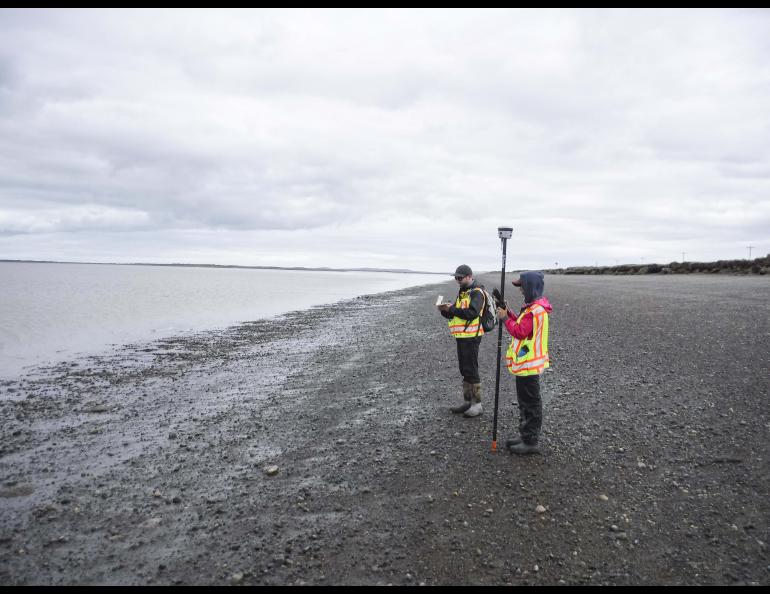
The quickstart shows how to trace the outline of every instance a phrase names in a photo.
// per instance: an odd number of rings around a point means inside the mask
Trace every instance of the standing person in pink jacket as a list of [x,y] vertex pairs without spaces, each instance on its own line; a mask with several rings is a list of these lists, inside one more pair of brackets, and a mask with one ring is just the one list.
[[548,342],[549,315],[553,308],[544,294],[544,274],[539,271],[528,271],[520,274],[519,279],[512,282],[513,285],[519,287],[524,297],[525,303],[516,317],[508,308],[498,308],[498,317],[512,336],[511,342],[506,355],[506,364],[510,372],[516,376],[516,387],[519,410],[519,429],[520,437],[507,440],[506,445],[514,454],[523,455],[541,453],[538,444],[543,416],[539,377],[549,365]]

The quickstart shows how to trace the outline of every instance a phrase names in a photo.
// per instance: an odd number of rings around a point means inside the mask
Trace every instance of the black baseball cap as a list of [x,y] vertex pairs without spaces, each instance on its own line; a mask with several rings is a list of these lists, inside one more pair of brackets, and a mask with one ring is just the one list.
[[468,266],[463,264],[463,265],[458,266],[453,276],[456,277],[464,277],[473,274],[472,269]]

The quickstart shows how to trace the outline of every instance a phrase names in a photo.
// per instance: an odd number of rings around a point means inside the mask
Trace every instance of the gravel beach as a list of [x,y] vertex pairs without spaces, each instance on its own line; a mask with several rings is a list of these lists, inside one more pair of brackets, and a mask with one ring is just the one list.
[[[546,293],[554,307],[550,340],[553,365],[543,378],[545,412],[542,456],[514,457],[501,446],[517,425],[513,377],[503,368],[498,423],[499,452],[491,453],[497,331],[483,339],[480,355],[485,407],[483,416],[471,420],[448,412],[462,396],[454,342],[434,306],[437,295],[455,296],[455,281],[375,295],[232,328],[121,348],[109,354],[35,370],[19,380],[0,382],[0,585],[192,584],[217,585],[528,585],[768,585],[770,577],[770,278],[712,275],[620,277],[546,276]],[[478,277],[490,289],[499,283],[499,274]],[[515,304],[520,295],[509,283],[505,292]]]

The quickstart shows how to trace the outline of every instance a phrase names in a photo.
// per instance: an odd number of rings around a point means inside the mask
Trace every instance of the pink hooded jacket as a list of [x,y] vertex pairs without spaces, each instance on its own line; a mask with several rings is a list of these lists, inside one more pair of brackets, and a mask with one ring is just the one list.
[[[507,310],[508,316],[505,321],[506,328],[511,335],[518,339],[524,339],[530,337],[533,331],[533,315],[530,311],[522,318],[520,322],[516,322],[518,315],[513,314],[510,310]],[[552,311],[552,307],[547,298],[544,296],[535,300],[532,304],[528,304],[520,310],[519,314],[527,307],[533,304],[541,305],[549,315]]]

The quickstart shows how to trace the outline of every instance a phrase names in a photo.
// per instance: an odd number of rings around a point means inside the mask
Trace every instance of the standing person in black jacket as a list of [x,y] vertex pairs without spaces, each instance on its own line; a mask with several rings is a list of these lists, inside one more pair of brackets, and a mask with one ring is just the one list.
[[466,265],[460,265],[455,271],[454,276],[460,287],[455,304],[443,304],[438,306],[441,315],[448,320],[449,330],[456,340],[459,367],[463,380],[463,403],[450,409],[454,413],[463,413],[468,417],[476,417],[482,413],[481,396],[481,384],[479,375],[478,358],[479,345],[484,332],[480,318],[484,305],[484,294],[481,286],[474,280],[472,269]]

